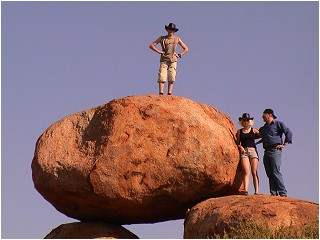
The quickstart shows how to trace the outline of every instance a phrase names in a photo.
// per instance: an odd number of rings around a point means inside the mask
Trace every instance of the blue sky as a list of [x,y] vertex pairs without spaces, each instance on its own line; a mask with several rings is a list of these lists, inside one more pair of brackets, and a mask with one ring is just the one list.
[[[211,105],[230,116],[238,128],[237,119],[246,111],[255,117],[255,127],[259,128],[263,123],[261,116],[264,108],[273,108],[277,117],[293,131],[293,144],[284,149],[282,169],[289,197],[319,202],[319,9],[319,2],[1,2],[2,59],[1,102],[2,113],[1,170],[1,238],[42,238],[53,229],[62,224],[76,221],[57,211],[34,189],[31,174],[31,163],[37,138],[54,122],[73,113],[106,103],[116,98],[134,95],[157,94],[158,88],[156,81],[159,64],[159,56],[148,48],[151,42],[165,33],[164,26],[172,22],[180,29],[177,35],[189,46],[189,51],[178,63],[177,80],[174,85],[173,94]],[[160,223],[124,226],[141,238],[183,238],[183,220]],[[268,183],[261,160],[259,166],[260,193],[268,194]],[[263,149],[258,146],[259,155],[263,156]],[[252,181],[249,193],[253,193]]]

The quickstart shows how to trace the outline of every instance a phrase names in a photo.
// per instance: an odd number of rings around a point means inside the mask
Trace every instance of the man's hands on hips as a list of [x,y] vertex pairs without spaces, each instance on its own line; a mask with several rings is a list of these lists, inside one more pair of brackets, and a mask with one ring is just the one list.
[[281,149],[282,149],[288,145],[287,143],[283,144],[280,144],[276,146],[276,149],[280,150]]

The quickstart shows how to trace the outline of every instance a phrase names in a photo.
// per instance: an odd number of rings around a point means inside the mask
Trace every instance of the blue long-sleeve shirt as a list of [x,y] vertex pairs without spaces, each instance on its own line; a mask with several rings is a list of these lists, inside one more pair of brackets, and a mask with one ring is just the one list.
[[[273,146],[277,144],[290,143],[292,143],[292,132],[283,122],[274,120],[268,125],[267,123],[262,127],[259,130],[261,134],[263,142],[263,147],[266,148]],[[284,133],[285,137],[284,143],[282,137]]]

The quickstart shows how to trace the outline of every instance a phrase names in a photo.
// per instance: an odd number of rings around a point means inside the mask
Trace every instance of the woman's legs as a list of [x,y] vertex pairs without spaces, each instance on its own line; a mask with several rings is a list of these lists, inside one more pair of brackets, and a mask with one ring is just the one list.
[[255,189],[255,193],[259,193],[259,185],[258,168],[258,159],[256,158],[252,158],[251,160],[250,158],[251,171],[253,179],[254,189]]
[[250,162],[248,157],[244,157],[240,159],[242,160],[241,161],[242,169],[244,173],[244,184],[245,192],[248,192],[250,176]]

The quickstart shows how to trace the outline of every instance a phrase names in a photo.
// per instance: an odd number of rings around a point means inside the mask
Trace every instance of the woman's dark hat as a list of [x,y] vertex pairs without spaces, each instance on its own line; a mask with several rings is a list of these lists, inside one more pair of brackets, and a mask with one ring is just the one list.
[[243,113],[242,117],[239,117],[239,121],[246,120],[253,120],[254,118],[255,117],[251,117],[249,113]]
[[173,23],[169,23],[169,24],[167,27],[165,24],[165,28],[166,30],[171,29],[175,31],[176,32],[180,29],[177,29],[175,24]]
[[278,118],[274,115],[274,111],[271,109],[265,109],[263,113],[270,114],[272,114],[274,119]]

